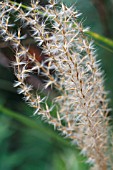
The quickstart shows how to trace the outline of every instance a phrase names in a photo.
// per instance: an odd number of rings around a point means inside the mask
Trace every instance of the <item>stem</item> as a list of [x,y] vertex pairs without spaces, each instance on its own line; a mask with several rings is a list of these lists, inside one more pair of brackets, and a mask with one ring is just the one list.
[[[12,4],[16,4],[14,5],[20,6],[23,8],[28,10],[32,8],[25,5],[21,4],[21,6],[20,3],[15,2],[11,1],[8,1]],[[38,10],[35,11],[37,12],[41,15],[43,15],[43,12]]]
[[[11,1],[8,1],[12,4],[14,4],[18,6],[20,5],[20,3],[15,2]],[[31,8],[25,5],[21,4],[21,6],[21,7],[25,9],[28,9]]]

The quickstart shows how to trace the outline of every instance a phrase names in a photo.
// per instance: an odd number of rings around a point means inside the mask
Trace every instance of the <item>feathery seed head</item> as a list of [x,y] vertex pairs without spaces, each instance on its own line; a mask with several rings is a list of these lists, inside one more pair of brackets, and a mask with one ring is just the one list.
[[[99,170],[107,170],[106,150],[107,142],[107,123],[108,121],[106,116],[109,109],[107,109],[106,93],[103,86],[103,74],[100,68],[100,64],[96,60],[95,47],[94,49],[93,41],[89,41],[89,38],[85,36],[84,32],[86,32],[89,28],[83,28],[82,23],[77,20],[80,14],[71,7],[69,8],[63,4],[59,5],[56,0],[49,0],[49,4],[44,7],[40,6],[38,1],[31,0],[31,7],[26,10],[22,10],[21,5],[17,6],[16,4],[12,5],[9,1],[1,2],[0,5],[0,12],[2,16],[0,19],[0,30],[5,41],[11,41],[16,52],[15,57],[15,61],[13,64],[17,80],[14,86],[20,88],[18,92],[23,93],[25,100],[31,106],[35,109],[34,115],[38,114],[42,116],[42,119],[53,125],[55,129],[57,128],[64,136],[69,138],[81,148],[81,152],[89,157],[87,162],[94,165],[92,169]],[[36,56],[31,54],[28,48],[24,47],[21,42],[24,39],[26,39],[26,35],[21,35],[21,30],[18,28],[18,34],[14,33],[11,33],[9,28],[14,26],[8,22],[10,17],[6,14],[9,12],[18,13],[16,20],[22,20],[22,28],[27,27],[29,24],[31,31],[31,36],[37,44],[48,57],[43,61],[39,62],[36,58]],[[53,107],[49,107],[47,103],[47,98],[41,98],[39,94],[35,94],[32,86],[27,84],[27,78],[37,70],[37,74],[45,77],[44,89],[55,87],[61,94],[54,99],[53,103],[59,106],[55,116],[51,114]],[[47,25],[47,20],[51,23]],[[51,24],[51,28],[47,27]],[[44,107],[41,106],[43,102]],[[50,72],[54,69],[53,73]],[[4,5],[7,4],[7,7]]]

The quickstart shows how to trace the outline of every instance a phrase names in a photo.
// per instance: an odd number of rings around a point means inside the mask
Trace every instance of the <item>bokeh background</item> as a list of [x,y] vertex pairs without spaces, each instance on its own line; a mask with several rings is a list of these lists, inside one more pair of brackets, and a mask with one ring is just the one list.
[[[54,131],[53,127],[52,127],[41,121],[39,117],[33,115],[33,111],[22,99],[23,96],[17,94],[16,89],[13,88],[13,84],[15,79],[13,72],[13,70],[10,65],[10,58],[12,54],[8,48],[1,41],[0,44],[0,107],[0,170],[88,170],[88,165],[85,164],[86,158],[80,155],[78,148],[74,146],[66,139],[66,140],[59,136],[58,132]],[[113,39],[113,0],[62,0],[69,6],[73,5],[82,13],[82,17],[84,22],[84,26],[89,26],[93,32],[95,32],[108,38]],[[109,107],[113,108],[113,48],[108,46],[105,44],[96,40],[95,43],[98,55],[98,59],[101,59],[101,66],[104,71],[105,77],[105,87],[109,92]],[[26,5],[30,2],[25,0],[21,1],[15,1],[17,2],[22,2]],[[48,1],[41,0],[40,2],[43,6]],[[112,116],[112,111],[109,115]]]

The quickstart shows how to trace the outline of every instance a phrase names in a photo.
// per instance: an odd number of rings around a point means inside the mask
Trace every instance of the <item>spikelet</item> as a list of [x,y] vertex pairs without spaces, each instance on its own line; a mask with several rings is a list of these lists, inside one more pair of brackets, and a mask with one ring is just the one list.
[[[108,163],[107,162],[108,157],[107,154],[107,142],[108,120],[106,116],[109,110],[107,107],[106,92],[103,86],[103,73],[100,68],[100,63],[96,59],[96,54],[93,42],[84,34],[89,28],[83,28],[82,23],[79,19],[80,14],[71,7],[69,8],[62,4],[58,5],[56,0],[49,0],[49,4],[44,7],[41,7],[38,2],[31,1],[31,7],[27,8],[26,11],[22,10],[21,5],[17,6],[6,1],[0,3],[0,31],[5,41],[10,41],[16,52],[15,59],[13,65],[17,79],[18,79],[15,83],[15,87],[19,87],[18,94],[23,93],[26,102],[35,109],[34,115],[41,115],[43,119],[54,126],[54,128],[59,130],[66,137],[71,139],[73,143],[77,144],[81,148],[81,153],[88,156],[87,162],[93,166],[92,170],[107,170]],[[36,57],[31,55],[28,49],[21,44],[21,40],[26,38],[26,36],[21,36],[21,31],[19,28],[17,34],[9,31],[13,25],[9,23],[10,17],[10,13],[16,13],[18,12],[16,20],[21,20],[22,27],[30,26],[31,30],[31,35],[37,43],[38,46],[43,49],[43,53],[49,56],[45,61],[40,62],[36,60]],[[38,74],[46,76],[48,78],[45,82],[44,88],[46,89],[51,86],[60,91],[60,95],[53,99],[53,107],[48,106],[46,97],[42,98],[36,93],[34,93],[33,86],[26,84],[26,80],[34,70],[38,70]],[[51,113],[55,104],[59,106],[55,117]],[[54,69],[55,74],[51,76],[50,69]],[[51,28],[47,28],[47,21],[50,21]],[[31,68],[28,67],[29,64],[33,64]],[[46,107],[41,107],[43,102]]]

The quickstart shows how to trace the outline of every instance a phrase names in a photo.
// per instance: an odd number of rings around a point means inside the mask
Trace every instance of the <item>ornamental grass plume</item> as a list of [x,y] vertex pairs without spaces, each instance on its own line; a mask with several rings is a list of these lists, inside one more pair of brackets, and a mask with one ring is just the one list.
[[[108,146],[107,142],[108,140],[108,118],[107,116],[109,109],[107,109],[108,102],[106,98],[107,93],[104,89],[103,82],[103,73],[100,68],[100,63],[96,59],[96,51],[93,44],[93,41],[88,38],[85,34],[88,30],[88,28],[83,28],[82,23],[79,18],[80,14],[71,7],[69,8],[62,3],[58,4],[56,0],[49,0],[49,4],[44,7],[40,6],[38,1],[31,0],[31,6],[24,9],[20,8],[22,4],[18,5],[7,0],[0,2],[0,33],[4,40],[9,42],[15,52],[15,60],[12,65],[14,68],[14,72],[17,79],[14,86],[18,88],[18,93],[23,94],[26,102],[35,109],[34,115],[40,115],[43,120],[53,125],[55,129],[59,130],[62,134],[64,136],[71,139],[73,143],[78,145],[81,150],[81,153],[87,156],[88,158],[87,162],[92,164],[91,170],[107,170],[109,166],[109,155],[107,154]],[[56,89],[59,95],[53,99],[53,105],[50,107],[47,102],[49,96],[43,97],[35,90],[34,90],[32,85],[27,83],[27,79],[32,74],[45,77],[44,85],[44,89],[50,88]],[[21,30],[26,27],[30,29],[30,35],[42,50],[42,52],[48,56],[46,59],[40,62],[36,59],[35,52],[33,56],[29,51],[29,47],[23,46],[22,40],[26,39],[27,35],[23,35]],[[21,26],[15,31],[14,27],[18,21]],[[11,15],[15,16],[15,22],[11,23]],[[52,114],[55,106],[56,113]]]

